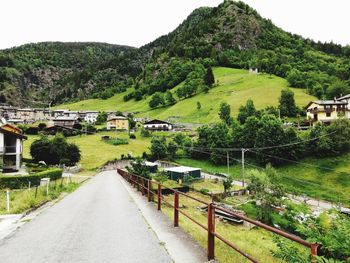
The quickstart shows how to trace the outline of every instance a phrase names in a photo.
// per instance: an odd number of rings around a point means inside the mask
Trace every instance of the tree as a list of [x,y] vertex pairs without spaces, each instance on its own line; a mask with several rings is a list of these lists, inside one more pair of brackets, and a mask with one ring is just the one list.
[[174,98],[172,93],[168,90],[165,94],[165,98],[167,105],[172,105],[176,103],[177,102],[175,98]]
[[150,146],[151,153],[153,157],[159,159],[164,158],[167,156],[168,150],[166,142],[166,138],[163,136],[155,136],[157,137],[153,137],[151,141],[151,148]]
[[291,117],[295,117],[297,113],[297,108],[295,103],[294,94],[290,89],[284,89],[281,91],[281,95],[279,99],[279,107],[281,115],[282,116]]
[[135,101],[139,101],[142,100],[143,96],[142,92],[140,91],[142,90],[136,89],[133,94],[134,95]]
[[247,118],[252,116],[256,116],[257,115],[257,111],[255,108],[253,101],[250,99],[246,101],[246,105],[239,108],[239,112],[237,118],[238,121],[242,124],[244,124]]
[[258,206],[258,219],[268,224],[272,224],[272,217],[273,207],[282,205],[282,201],[285,194],[283,188],[280,183],[276,172],[271,165],[268,165],[265,170],[265,173],[257,170],[251,170],[249,175],[250,179],[250,183],[248,187],[250,191],[254,192],[254,198]]
[[332,99],[337,98],[343,95],[350,93],[350,88],[345,82],[341,81],[337,80],[339,81],[334,82],[331,86],[327,88],[326,93],[328,99]]
[[151,98],[150,103],[149,101],[149,105],[151,108],[155,108],[160,106],[164,106],[165,104],[164,97],[162,93],[158,92],[156,92]]
[[174,141],[170,141],[168,144],[167,148],[168,152],[168,156],[170,159],[174,159],[175,157],[178,146],[177,145]]
[[219,114],[220,119],[225,123],[228,125],[232,124],[232,119],[230,113],[231,115],[230,111],[231,113],[230,105],[228,103],[224,102],[223,101],[220,105]]
[[151,178],[149,170],[144,164],[144,160],[140,158],[137,158],[129,164],[131,164],[131,168],[130,166],[127,166],[126,168],[129,172],[140,176],[144,178],[149,179]]
[[205,75],[204,76],[204,81],[205,85],[209,86],[207,87],[212,87],[212,86],[215,82],[215,78],[211,67],[208,67]]
[[35,162],[44,161],[46,164],[51,165],[61,164],[63,163],[69,165],[73,165],[80,161],[81,156],[79,148],[76,145],[68,143],[63,135],[58,134],[50,140],[46,135],[37,140],[33,142],[30,148],[30,152],[32,157]]
[[200,110],[201,108],[201,104],[198,100],[197,102],[197,110]]
[[96,120],[95,124],[100,125],[106,122],[108,117],[108,114],[107,113],[103,111],[104,112],[99,112],[97,117]]
[[228,175],[222,182],[224,189],[224,195],[226,196],[228,191],[232,188],[233,178],[231,175]]

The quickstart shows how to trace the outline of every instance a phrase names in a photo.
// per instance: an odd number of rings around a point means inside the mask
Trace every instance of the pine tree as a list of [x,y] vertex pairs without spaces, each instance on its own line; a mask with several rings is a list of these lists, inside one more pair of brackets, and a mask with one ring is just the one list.
[[206,73],[204,77],[204,81],[205,83],[208,87],[212,87],[212,86],[215,82],[215,78],[211,67],[208,67]]

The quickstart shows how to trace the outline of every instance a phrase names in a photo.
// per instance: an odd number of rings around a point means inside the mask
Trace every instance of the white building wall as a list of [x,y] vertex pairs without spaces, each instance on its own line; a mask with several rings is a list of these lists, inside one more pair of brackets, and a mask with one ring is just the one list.
[[0,154],[3,154],[4,152],[4,134],[2,133],[0,133]]
[[16,169],[19,170],[21,165],[22,149],[22,140],[17,138],[16,141]]

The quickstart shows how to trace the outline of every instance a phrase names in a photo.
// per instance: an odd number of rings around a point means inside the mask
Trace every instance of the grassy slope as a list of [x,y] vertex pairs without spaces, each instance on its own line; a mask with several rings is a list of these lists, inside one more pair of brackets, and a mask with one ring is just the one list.
[[[72,142],[79,146],[82,156],[80,163],[84,169],[92,170],[98,168],[108,161],[116,158],[120,158],[121,154],[127,155],[130,151],[134,156],[142,155],[143,152],[147,150],[150,145],[150,138],[142,138],[139,133],[136,134],[137,138],[136,140],[129,139],[129,144],[125,145],[121,145],[115,146],[101,141],[101,136],[108,135],[112,137],[125,138],[129,138],[127,133],[123,132],[101,132],[101,133],[90,135],[86,135],[71,137],[67,138],[69,142]],[[30,158],[30,144],[39,136],[28,136],[28,140],[24,144],[24,157]]]
[[[125,112],[141,112],[137,115],[147,117],[165,119],[172,116],[178,117],[178,122],[193,122],[210,123],[218,120],[218,111],[220,103],[224,101],[228,102],[231,106],[232,115],[236,116],[240,106],[245,104],[246,100],[251,99],[255,102],[256,107],[260,109],[270,105],[276,106],[282,89],[288,86],[287,81],[278,77],[265,74],[251,75],[245,70],[218,67],[214,69],[215,78],[219,81],[219,86],[212,88],[208,94],[201,93],[191,98],[180,101],[173,106],[151,110],[148,105],[149,97],[145,100],[137,102],[133,100],[124,103],[122,98],[128,91],[118,94],[107,100],[93,99],[83,101],[75,103],[61,105],[55,108],[65,108],[73,110],[119,110]],[[307,94],[301,89],[292,89],[295,94],[296,103],[300,106],[305,106],[313,97]],[[202,106],[201,110],[196,110],[196,104],[198,100]],[[175,86],[173,93],[177,88]]]
[[[326,158],[322,159],[310,158],[301,160],[302,164],[292,164],[278,167],[277,170],[282,179],[282,181],[288,190],[292,190],[297,189],[300,194],[305,194],[311,197],[335,202],[339,201],[348,206],[350,206],[350,154],[346,154],[341,156],[333,158]],[[208,161],[194,160],[184,158],[176,160],[178,163],[189,166],[200,167],[205,171],[214,173],[219,172],[227,173],[227,167],[224,165],[214,165]],[[241,179],[241,164],[235,164],[230,167],[230,173],[237,179]],[[246,164],[246,174],[249,174],[249,170],[253,168]],[[326,170],[319,167],[326,167],[333,170]]]

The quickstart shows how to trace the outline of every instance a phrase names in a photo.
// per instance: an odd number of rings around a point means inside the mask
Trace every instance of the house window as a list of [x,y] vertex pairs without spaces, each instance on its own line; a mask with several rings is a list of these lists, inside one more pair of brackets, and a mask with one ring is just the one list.
[[331,113],[330,112],[326,112],[326,117],[331,117]]

